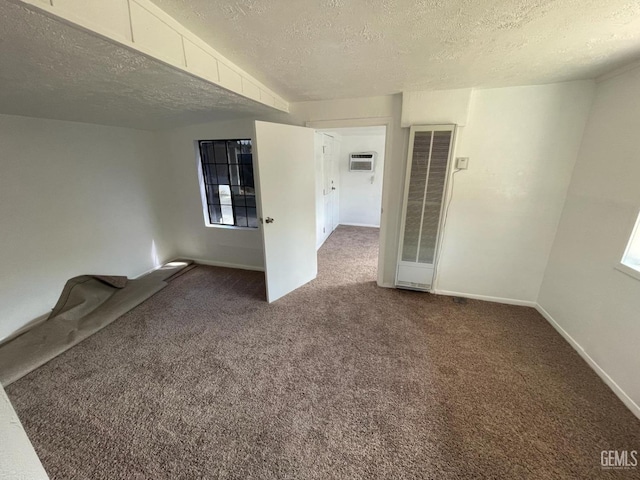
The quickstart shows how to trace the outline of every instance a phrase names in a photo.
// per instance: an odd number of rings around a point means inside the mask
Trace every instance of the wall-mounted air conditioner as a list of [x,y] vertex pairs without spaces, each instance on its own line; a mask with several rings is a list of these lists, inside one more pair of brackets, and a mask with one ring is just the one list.
[[349,154],[349,171],[356,172],[370,172],[374,171],[374,165],[377,154],[376,152],[357,152]]

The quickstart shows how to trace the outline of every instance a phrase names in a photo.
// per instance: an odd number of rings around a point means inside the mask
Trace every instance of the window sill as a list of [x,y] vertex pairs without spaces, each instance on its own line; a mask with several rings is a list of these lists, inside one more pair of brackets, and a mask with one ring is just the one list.
[[245,227],[241,226],[225,225],[212,224],[208,224],[204,223],[206,228],[211,228],[229,230],[250,231],[258,231],[260,227]]
[[619,263],[619,264],[614,267],[614,268],[623,273],[627,275],[640,281],[640,270],[638,270],[623,263]]

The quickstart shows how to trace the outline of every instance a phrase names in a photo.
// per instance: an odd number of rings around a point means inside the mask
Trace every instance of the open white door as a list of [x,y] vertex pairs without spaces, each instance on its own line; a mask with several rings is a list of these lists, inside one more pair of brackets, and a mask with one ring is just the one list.
[[315,278],[317,274],[315,180],[314,143],[314,129],[256,121],[254,143],[254,165],[258,179],[258,212],[263,221],[261,228],[263,234],[267,300],[273,302]]

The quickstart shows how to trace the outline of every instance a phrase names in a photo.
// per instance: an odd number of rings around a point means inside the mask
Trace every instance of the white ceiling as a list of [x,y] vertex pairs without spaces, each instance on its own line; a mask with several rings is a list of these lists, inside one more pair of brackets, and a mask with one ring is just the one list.
[[153,130],[250,115],[268,115],[273,113],[273,109],[205,82],[127,49],[106,41],[16,4],[0,0],[0,113],[58,119]]
[[156,4],[237,64],[291,101],[357,97],[388,94],[409,90],[537,84],[595,77],[640,56],[640,1],[634,0],[259,0],[153,0]]
[[[323,0],[154,0],[160,7],[221,52],[290,101],[359,97],[411,90],[514,85],[592,78],[640,57],[640,1],[616,0]],[[77,121],[154,130],[245,116],[272,118],[274,110],[230,92],[14,2],[0,1],[0,113]]]

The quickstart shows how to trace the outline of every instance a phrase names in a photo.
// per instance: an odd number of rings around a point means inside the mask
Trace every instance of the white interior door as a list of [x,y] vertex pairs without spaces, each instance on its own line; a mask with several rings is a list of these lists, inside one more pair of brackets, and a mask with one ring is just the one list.
[[316,249],[319,249],[322,245],[326,238],[325,231],[326,231],[324,193],[324,181],[323,170],[324,156],[323,149],[324,135],[316,131],[315,136],[314,148],[315,152],[315,164],[316,186]]
[[324,197],[324,219],[323,236],[324,234],[323,243],[325,239],[326,240],[333,230],[333,217],[332,219],[333,211],[333,194],[325,194]]
[[258,179],[258,202],[259,214],[263,220],[261,227],[263,235],[267,300],[271,303],[315,278],[317,274],[315,181],[314,142],[314,130],[302,127],[256,121],[255,128],[254,163]]
[[331,221],[332,219],[331,231],[335,230],[339,224],[340,219],[339,210],[339,204],[340,194],[339,190],[340,184],[340,171],[339,166],[341,149],[340,148],[340,143],[337,138],[332,139],[331,159],[332,185],[331,194],[333,198],[332,201],[332,210]]
[[338,224],[338,191],[337,193],[338,183],[336,173],[336,143],[335,138],[330,135],[323,134],[324,139],[323,148],[323,182],[325,226],[324,229],[325,235],[325,239],[331,234]]

